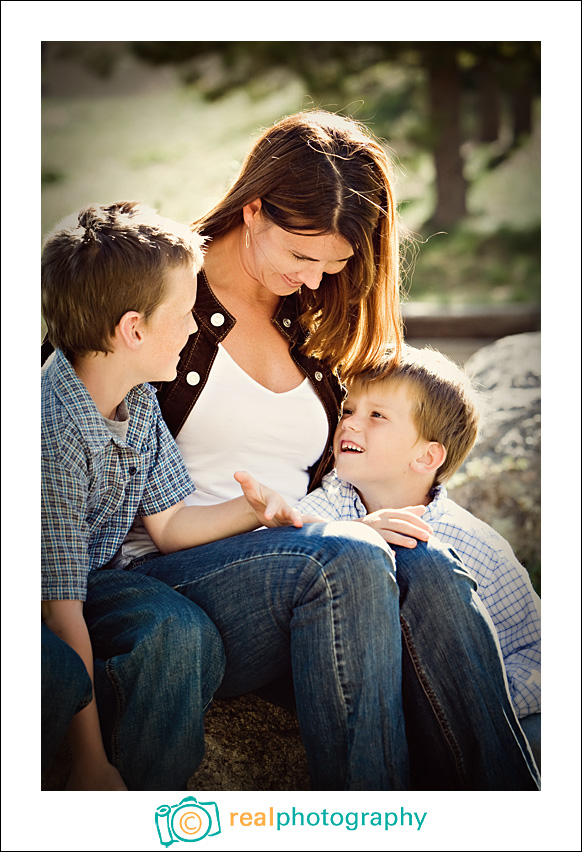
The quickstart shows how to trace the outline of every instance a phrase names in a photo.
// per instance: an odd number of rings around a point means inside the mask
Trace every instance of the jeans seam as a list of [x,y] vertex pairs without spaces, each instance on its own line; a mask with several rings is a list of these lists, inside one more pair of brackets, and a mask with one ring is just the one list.
[[465,786],[467,786],[466,774],[463,766],[462,753],[446,720],[444,713],[430,684],[425,676],[413,642],[409,626],[401,614],[400,619],[402,634],[418,679],[454,758],[457,771]]
[[106,665],[106,674],[112,684],[116,700],[116,706],[117,710],[111,736],[112,764],[120,769],[120,758],[119,729],[121,721],[121,717],[125,709],[125,702],[122,695],[121,682],[114,669],[111,660],[107,660]]
[[332,643],[335,673],[336,681],[341,692],[345,719],[346,719],[346,732],[349,732],[349,726],[347,721],[349,712],[346,698],[344,685],[341,678],[338,664],[337,637],[337,633],[334,612],[336,608],[336,601],[334,597],[332,588],[323,566],[319,562],[320,573],[326,585],[330,599],[331,604],[330,611],[330,624],[332,636]]
[[206,580],[230,569],[234,567],[271,557],[276,559],[282,557],[300,557],[312,561],[322,570],[324,569],[318,559],[309,554],[293,551],[285,551],[275,550],[272,552],[263,552],[242,558],[236,558],[225,563],[219,566],[213,571],[206,572],[199,577],[195,576],[190,578],[186,581],[171,586],[175,591],[188,586],[201,580]]

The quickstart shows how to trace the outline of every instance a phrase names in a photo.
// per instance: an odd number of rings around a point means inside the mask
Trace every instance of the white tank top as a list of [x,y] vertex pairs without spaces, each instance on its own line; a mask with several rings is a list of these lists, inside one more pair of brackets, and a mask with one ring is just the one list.
[[[197,490],[184,501],[190,505],[210,505],[241,496],[242,492],[233,475],[236,470],[246,470],[261,482],[277,491],[292,505],[306,494],[309,482],[308,468],[318,460],[325,448],[328,432],[328,423],[324,408],[308,377],[297,387],[285,393],[272,392],[252,379],[220,345],[206,384],[176,440]],[[139,516],[134,523],[114,561],[115,567],[124,567],[134,558],[156,550]]]
[[298,387],[283,393],[275,393],[253,380],[226,351],[220,344],[207,382],[176,441],[197,490],[185,501],[192,505],[206,505],[224,501],[241,495],[240,486],[232,476],[236,470],[246,470],[258,480],[280,493],[292,505],[306,494],[309,481],[308,468],[318,460],[324,450],[328,433],[328,422],[323,406],[307,377]]

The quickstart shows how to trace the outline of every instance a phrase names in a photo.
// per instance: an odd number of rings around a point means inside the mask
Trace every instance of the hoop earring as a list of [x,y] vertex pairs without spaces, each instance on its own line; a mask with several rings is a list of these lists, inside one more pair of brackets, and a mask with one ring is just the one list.
[[245,245],[247,249],[250,248],[250,236],[249,227],[247,227],[247,230],[245,236]]

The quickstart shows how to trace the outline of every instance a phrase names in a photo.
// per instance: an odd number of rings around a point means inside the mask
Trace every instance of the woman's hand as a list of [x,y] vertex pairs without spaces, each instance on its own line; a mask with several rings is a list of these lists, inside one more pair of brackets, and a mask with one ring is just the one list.
[[293,525],[300,528],[303,524],[302,516],[296,508],[292,507],[276,492],[260,483],[245,471],[237,471],[233,476],[241,486],[244,495],[250,507],[255,514],[259,524],[270,527]]
[[416,546],[418,540],[427,541],[433,529],[421,517],[425,510],[426,506],[420,505],[397,510],[385,508],[375,511],[358,520],[358,522],[363,523],[375,529],[389,544],[412,548]]

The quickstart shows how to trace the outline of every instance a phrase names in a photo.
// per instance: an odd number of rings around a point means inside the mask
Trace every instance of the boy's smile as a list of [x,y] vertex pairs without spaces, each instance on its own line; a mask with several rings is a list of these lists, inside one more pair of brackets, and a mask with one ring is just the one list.
[[338,476],[354,485],[361,493],[366,503],[372,502],[386,491],[401,490],[413,477],[410,465],[422,452],[424,446],[412,417],[412,399],[405,383],[375,383],[366,387],[356,381],[352,385],[344,403],[342,416],[334,437],[335,462]]

